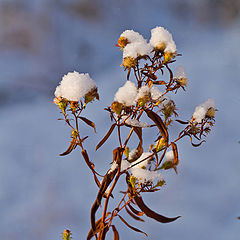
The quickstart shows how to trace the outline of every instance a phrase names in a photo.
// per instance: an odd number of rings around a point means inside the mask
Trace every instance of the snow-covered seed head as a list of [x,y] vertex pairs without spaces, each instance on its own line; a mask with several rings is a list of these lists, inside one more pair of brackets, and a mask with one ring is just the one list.
[[166,170],[174,167],[174,155],[172,150],[170,151],[168,151],[165,156],[165,159],[162,166],[161,165],[161,169],[165,169]]
[[151,92],[149,87],[147,86],[142,86],[138,91],[137,97],[136,97],[138,104],[139,107],[143,107],[145,104],[151,100]]
[[[58,97],[64,98],[69,101],[78,101],[83,97],[87,95],[88,93],[97,91],[97,87],[95,82],[90,78],[89,74],[77,73],[79,72],[73,71],[75,72],[70,72],[66,75],[63,76],[62,80],[55,90],[55,96]],[[95,97],[97,98],[97,96],[95,93]]]
[[129,69],[131,68],[133,68],[137,65],[137,61],[136,58],[130,57],[125,57],[122,62],[121,66],[125,66],[124,67]]
[[165,52],[175,53],[177,52],[175,43],[172,38],[172,36],[165,28],[161,27],[157,27],[151,30],[151,35],[150,44],[153,46],[156,51]]
[[184,68],[182,67],[178,67],[177,73],[175,77],[174,77],[179,85],[183,87],[187,85],[188,80],[185,71],[184,73]]
[[137,91],[136,85],[132,82],[130,81],[126,81],[126,82],[123,86],[119,88],[115,95],[114,100],[115,101],[120,103],[124,105],[125,106],[129,107],[135,105],[136,101]]
[[164,52],[164,51],[166,48],[166,43],[162,42],[160,42],[155,46],[155,50],[162,52]]
[[193,116],[193,122],[197,123],[201,123],[204,118],[214,118],[215,114],[215,104],[213,100],[212,99],[208,99],[203,103],[197,106],[195,109]]
[[120,36],[118,40],[118,46],[122,49],[123,49],[130,43],[145,41],[145,40],[142,35],[137,32],[136,32],[132,30],[127,30],[123,32]]
[[173,112],[176,116],[176,106],[173,100],[169,99],[165,99],[167,100],[164,100],[162,104],[163,106],[162,110],[164,114],[166,119],[170,117],[171,115],[172,117]]

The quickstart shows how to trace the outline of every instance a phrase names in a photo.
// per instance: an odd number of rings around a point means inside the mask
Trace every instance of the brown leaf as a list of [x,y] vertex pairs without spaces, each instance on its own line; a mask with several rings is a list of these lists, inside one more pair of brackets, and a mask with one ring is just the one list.
[[153,84],[158,85],[164,85],[165,83],[165,81],[154,81]]
[[176,144],[172,142],[171,145],[173,153],[174,159],[173,163],[176,167],[178,165],[179,161],[178,154],[177,145]]
[[58,155],[63,156],[70,154],[74,149],[75,149],[77,145],[76,140],[77,139],[73,138],[67,150],[64,152]]
[[114,235],[114,239],[112,240],[119,240],[120,238],[119,239],[119,234],[115,226],[113,225],[111,225]]
[[137,215],[139,216],[143,216],[144,214],[144,213],[137,210],[130,205],[130,202],[128,205],[132,212]]
[[106,141],[109,137],[113,131],[116,125],[116,123],[114,123],[110,128],[107,133],[103,138],[97,145],[95,151],[97,151]]
[[[96,228],[94,232],[92,228],[91,228],[88,234],[87,239],[88,240],[92,239],[94,236],[96,234],[104,228],[104,225],[102,221],[102,218],[101,218],[97,220],[95,224],[95,226]],[[109,211],[106,215],[106,217],[110,214]]]
[[95,124],[91,121],[88,119],[84,117],[80,117],[82,116],[78,117],[88,125],[93,128],[95,133],[96,133],[96,131]]
[[141,218],[132,213],[128,208],[126,204],[125,208],[126,212],[133,218],[138,221],[140,221],[144,222],[145,221]]
[[203,142],[207,142],[204,140],[203,140],[199,143],[197,144],[193,143],[192,136],[190,134],[186,134],[186,136],[189,136],[191,143],[193,147],[199,147]]
[[131,229],[137,232],[142,233],[146,236],[148,237],[148,235],[144,232],[139,229],[132,226],[125,221],[127,220],[124,220],[120,215],[116,215],[122,220],[123,223]]
[[182,124],[188,124],[190,122],[180,120],[178,119],[174,120]]
[[168,139],[169,141],[168,133],[167,129],[160,116],[151,110],[147,109],[145,109],[145,111],[150,119],[155,123],[161,133],[161,134],[163,137],[165,141],[166,147],[168,144]]
[[159,214],[155,212],[146,206],[141,197],[136,195],[134,198],[135,201],[139,208],[149,217],[154,219],[159,222],[164,223],[168,223],[174,221],[180,217],[180,216],[172,218],[169,218]]

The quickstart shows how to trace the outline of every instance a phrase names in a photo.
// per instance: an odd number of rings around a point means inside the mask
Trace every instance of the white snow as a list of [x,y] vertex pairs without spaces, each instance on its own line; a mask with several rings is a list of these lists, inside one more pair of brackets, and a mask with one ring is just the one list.
[[150,44],[155,48],[160,44],[164,43],[166,46],[164,52],[167,52],[176,53],[176,46],[174,41],[173,40],[172,36],[165,28],[161,27],[155,27],[155,28],[151,30],[151,35]]
[[[151,125],[145,122],[142,122],[136,119],[133,119],[129,118],[124,122],[127,124],[131,126],[136,127],[146,128],[151,127]],[[124,119],[123,117],[122,119]]]
[[121,171],[123,171],[127,169],[129,167],[130,167],[131,164],[126,160],[124,158],[121,163]]
[[136,97],[137,100],[141,98],[143,98],[152,94],[151,93],[150,91],[151,91],[149,87],[147,86],[142,86],[142,87],[138,89],[138,93]]
[[90,77],[88,73],[84,74],[85,73],[79,73],[75,71],[74,72],[70,72],[66,75],[63,76],[62,80],[55,90],[55,96],[58,97],[62,97],[70,101],[78,101],[83,97],[89,92],[94,89],[97,88],[96,84]]
[[165,162],[173,162],[174,161],[174,157],[172,149],[171,151],[166,152],[165,157],[164,163]]
[[137,167],[132,167],[134,168],[130,168],[130,171],[133,176],[137,178],[139,183],[145,184],[145,183],[149,182],[153,183],[156,179],[156,181],[160,181],[163,180],[163,176],[159,173],[155,171],[151,171]]
[[126,30],[119,36],[122,37],[123,37],[127,39],[129,43],[140,42],[146,42],[146,41],[143,37],[142,35],[137,32],[136,32],[133,30]]
[[134,42],[126,45],[126,46],[123,51],[123,59],[127,57],[131,57],[135,59],[140,56],[150,55],[153,49],[152,46],[145,41],[142,41],[138,42]]
[[159,100],[160,96],[161,98],[162,93],[159,89],[158,87],[154,86],[152,86],[150,90],[151,92],[151,98],[154,100]]
[[114,161],[111,166],[111,167],[108,172],[109,173],[113,172],[118,166],[118,164]]
[[123,86],[119,88],[115,95],[114,100],[120,103],[121,103],[126,106],[131,106],[135,104],[136,102],[137,90],[136,86],[133,82],[129,81],[126,81],[126,82]]
[[201,104],[196,107],[193,115],[194,121],[194,122],[199,123],[203,122],[202,121],[206,116],[207,111],[211,108],[214,108],[215,110],[215,103],[213,99],[208,99],[203,103]]
[[[148,165],[149,161],[151,158],[150,156],[153,154],[149,152],[144,152],[137,160],[132,163],[132,165],[135,165],[134,167],[132,168],[136,167],[140,168],[145,167]],[[134,164],[138,164],[136,165]]]

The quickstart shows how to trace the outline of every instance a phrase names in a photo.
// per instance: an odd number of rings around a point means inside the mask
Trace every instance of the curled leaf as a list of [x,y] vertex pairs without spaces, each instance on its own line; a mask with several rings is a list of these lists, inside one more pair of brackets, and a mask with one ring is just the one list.
[[165,141],[165,144],[167,147],[168,143],[169,138],[167,129],[160,116],[151,110],[147,109],[145,109],[145,113],[146,112],[148,117],[155,123],[162,135]]
[[140,221],[144,222],[145,221],[141,218],[137,216],[132,212],[128,209],[127,204],[125,207],[126,212],[133,218],[138,221]]
[[93,128],[95,133],[96,133],[96,131],[95,124],[91,121],[88,119],[84,117],[80,117],[82,116],[78,117],[88,125]]
[[132,212],[137,215],[139,216],[143,216],[144,214],[144,213],[137,210],[133,207],[132,206],[130,203],[128,205]]
[[110,128],[107,133],[103,138],[97,145],[95,151],[97,151],[106,141],[109,137],[113,131],[116,125],[116,123],[114,123]]
[[125,220],[119,215],[117,215],[121,220],[124,224],[134,231],[141,233],[142,233],[146,236],[148,237],[148,235],[144,232],[139,229],[132,226]]
[[135,201],[139,208],[149,217],[154,219],[159,222],[163,223],[167,223],[172,222],[179,218],[180,216],[172,218],[169,218],[159,214],[155,212],[146,206],[141,197],[136,195],[134,198]]
[[72,141],[71,141],[69,146],[67,150],[64,152],[58,155],[63,156],[70,154],[74,149],[75,149],[77,145],[75,137],[74,139],[73,137]]
[[119,234],[115,226],[113,225],[111,225],[113,231],[114,237],[114,239],[112,240],[119,240],[120,238],[119,239]]

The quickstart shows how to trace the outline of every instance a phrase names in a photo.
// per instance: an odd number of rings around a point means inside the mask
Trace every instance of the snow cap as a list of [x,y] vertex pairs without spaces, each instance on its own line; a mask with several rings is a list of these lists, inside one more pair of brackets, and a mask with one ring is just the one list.
[[114,101],[121,103],[126,106],[131,106],[135,104],[136,103],[137,89],[134,83],[130,81],[126,81],[126,82],[123,86],[119,88],[115,95]]
[[72,72],[70,72],[66,75],[63,76],[62,80],[55,90],[55,96],[64,98],[70,101],[78,101],[88,93],[95,89],[97,89],[96,83],[91,79],[88,73],[84,74],[85,73],[81,73],[81,74],[76,71]]
[[127,44],[123,51],[123,59],[129,57],[131,57],[135,59],[140,56],[150,55],[153,49],[151,45],[149,44],[144,40],[145,41],[135,42]]
[[[201,123],[204,118],[206,117],[207,113],[209,110],[210,109],[214,109],[214,114],[215,112],[215,103],[213,99],[207,99],[205,102],[199,105],[195,108],[195,111],[193,115],[194,121],[195,122],[197,123]],[[212,118],[214,116],[213,114]]]
[[150,44],[156,49],[161,51],[175,53],[177,52],[175,43],[172,38],[172,36],[165,28],[161,27],[155,27],[155,28],[151,30],[151,35]]

